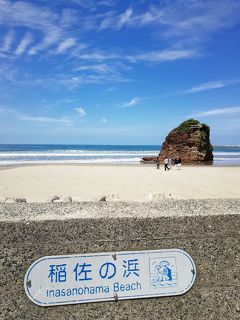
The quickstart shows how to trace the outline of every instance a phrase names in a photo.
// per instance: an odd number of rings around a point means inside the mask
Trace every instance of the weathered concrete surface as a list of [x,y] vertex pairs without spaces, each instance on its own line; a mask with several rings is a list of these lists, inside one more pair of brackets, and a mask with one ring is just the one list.
[[[211,320],[240,319],[240,200],[209,200],[191,201],[183,200],[158,203],[103,203],[55,204],[10,204],[0,205],[0,281],[1,285],[0,296],[0,319],[40,319],[44,320],[103,319],[136,319],[199,320],[206,319]],[[187,251],[194,259],[197,269],[197,279],[192,289],[184,296],[123,301],[72,305],[44,308],[33,304],[24,293],[23,281],[25,273],[30,264],[41,256],[93,252],[179,248]],[[47,220],[47,214],[52,218]]]

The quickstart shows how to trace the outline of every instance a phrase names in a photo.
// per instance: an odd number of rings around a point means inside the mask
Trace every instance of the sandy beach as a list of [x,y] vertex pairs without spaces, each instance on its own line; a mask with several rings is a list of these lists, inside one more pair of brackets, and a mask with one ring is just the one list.
[[20,197],[26,198],[28,202],[41,202],[47,197],[56,195],[61,196],[70,196],[76,201],[97,201],[102,196],[110,195],[110,198],[123,201],[156,201],[161,200],[163,196],[168,199],[170,198],[179,199],[207,199],[230,198],[240,198],[240,167],[213,167],[203,166],[199,167],[189,166],[183,166],[181,170],[176,170],[164,171],[162,166],[159,171],[153,166],[105,166],[97,165],[93,166],[69,165],[50,165],[48,166],[27,166],[11,168],[7,168],[0,170],[0,198],[11,197],[15,198]]

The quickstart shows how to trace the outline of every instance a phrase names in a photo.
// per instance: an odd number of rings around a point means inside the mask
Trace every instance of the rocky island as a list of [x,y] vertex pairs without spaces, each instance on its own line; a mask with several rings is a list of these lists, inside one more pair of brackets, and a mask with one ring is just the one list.
[[[171,131],[167,136],[162,146],[160,153],[160,161],[163,161],[165,157],[169,157],[173,159],[181,158],[183,162],[187,163],[202,162],[212,162],[213,158],[213,154],[212,152],[213,148],[210,141],[210,128],[205,124],[193,119],[190,119],[185,121]],[[152,162],[156,161],[157,157],[146,157],[142,159],[144,163],[147,162]]]

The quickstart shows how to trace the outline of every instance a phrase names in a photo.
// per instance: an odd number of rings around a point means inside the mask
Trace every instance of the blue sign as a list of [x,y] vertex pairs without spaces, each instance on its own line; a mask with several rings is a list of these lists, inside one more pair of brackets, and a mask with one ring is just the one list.
[[29,268],[25,276],[24,285],[26,293],[30,300],[36,304],[42,306],[47,306],[104,301],[154,297],[180,295],[186,293],[192,286],[195,280],[196,274],[195,264],[189,254],[182,250],[178,249],[169,249],[167,250],[156,250],[127,252],[84,254],[65,256],[55,256],[43,257],[34,262]]

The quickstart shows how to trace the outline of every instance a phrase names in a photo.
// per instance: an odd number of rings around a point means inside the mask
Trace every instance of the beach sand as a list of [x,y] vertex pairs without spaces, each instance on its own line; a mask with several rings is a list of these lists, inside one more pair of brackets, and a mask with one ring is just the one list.
[[166,198],[185,199],[206,199],[229,198],[240,198],[240,167],[183,166],[181,170],[176,170],[164,171],[162,166],[158,171],[155,166],[143,165],[129,166],[73,165],[51,165],[47,166],[27,166],[11,168],[7,168],[0,170],[0,198],[11,197],[23,197],[27,199],[27,202],[40,202],[47,197],[56,195],[61,196],[72,196],[75,201],[87,201],[98,200],[102,196],[112,194],[121,201],[142,201],[161,200],[163,193]]

